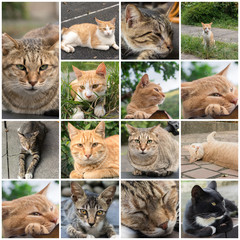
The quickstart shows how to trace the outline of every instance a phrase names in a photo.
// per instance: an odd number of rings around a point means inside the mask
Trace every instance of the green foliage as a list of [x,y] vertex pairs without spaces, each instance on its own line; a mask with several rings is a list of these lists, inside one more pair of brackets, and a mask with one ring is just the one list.
[[2,2],[2,11],[3,19],[14,19],[18,18],[27,19],[28,17],[27,6],[26,8],[27,3],[23,2]]
[[[71,155],[70,148],[70,140],[68,132],[68,123],[67,121],[63,121],[61,125],[61,169],[62,177],[65,178],[69,178],[69,176],[70,172],[74,169],[73,165],[74,161]],[[99,122],[95,121],[90,121],[92,122],[86,121],[73,121],[75,122],[70,122],[72,125],[81,130],[90,130],[95,129]],[[112,121],[109,121],[105,122],[105,133],[106,137],[119,134],[119,126],[118,122]]]

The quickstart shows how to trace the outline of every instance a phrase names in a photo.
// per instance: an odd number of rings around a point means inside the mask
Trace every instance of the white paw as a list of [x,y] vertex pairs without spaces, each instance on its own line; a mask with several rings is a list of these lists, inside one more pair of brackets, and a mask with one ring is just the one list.
[[216,228],[214,226],[210,226],[212,229],[212,235],[214,235],[216,231]]
[[18,179],[24,179],[24,177],[23,177],[19,175],[18,174]]
[[87,234],[87,238],[95,238],[93,235]]
[[78,110],[77,111],[72,117],[72,119],[84,119],[84,113],[82,111]]
[[119,50],[119,47],[115,42],[112,46],[114,49]]
[[70,50],[70,52],[73,52],[71,53],[75,52],[75,48],[71,46],[68,46]]
[[29,173],[25,174],[25,179],[32,179],[33,177],[32,173]]
[[110,237],[112,238],[119,238],[119,235],[114,235],[112,236]]
[[106,112],[105,111],[104,107],[100,105],[97,105],[94,110],[94,114],[98,117],[100,117],[104,116]]

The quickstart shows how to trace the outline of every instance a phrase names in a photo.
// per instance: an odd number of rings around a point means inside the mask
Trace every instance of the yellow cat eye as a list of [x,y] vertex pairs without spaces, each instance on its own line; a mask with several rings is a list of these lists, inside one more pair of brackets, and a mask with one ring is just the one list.
[[92,87],[93,89],[98,87],[99,85],[98,84],[94,84]]
[[147,143],[152,143],[152,140],[148,140]]
[[96,142],[92,144],[92,147],[95,147],[99,144]]
[[102,210],[98,210],[100,211],[97,211],[97,216],[99,216],[103,215],[103,211]]
[[15,66],[20,70],[25,71],[26,69],[24,65],[18,64]]
[[83,147],[83,144],[77,144],[78,147]]
[[80,213],[84,214],[82,215],[87,215],[87,211],[84,209],[80,209]]
[[45,70],[49,67],[48,66],[47,64],[43,65],[38,69],[41,71]]
[[86,88],[82,85],[79,87],[84,90]]
[[214,206],[216,206],[216,203],[214,202],[210,203]]
[[140,143],[140,140],[136,139],[135,140],[136,143]]

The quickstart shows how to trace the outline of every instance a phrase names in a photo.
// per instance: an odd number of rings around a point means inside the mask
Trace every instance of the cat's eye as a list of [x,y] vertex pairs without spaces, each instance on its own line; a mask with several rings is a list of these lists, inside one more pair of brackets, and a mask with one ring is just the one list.
[[104,32],[106,29],[107,28],[103,28]]
[[43,65],[38,69],[41,71],[43,71],[47,69],[48,67],[48,65],[46,64],[44,65]]
[[20,70],[25,71],[26,69],[24,65],[18,64],[15,66]]
[[152,143],[152,140],[148,140],[147,143]]
[[233,92],[233,88],[231,86],[230,91],[231,92]]
[[37,216],[41,216],[42,215],[38,212],[34,212],[29,215]]
[[158,88],[154,88],[155,91],[159,92],[159,89]]
[[216,206],[216,203],[214,202],[210,203],[214,206]]
[[80,213],[84,215],[87,215],[87,211],[84,209],[80,209]]
[[214,93],[212,94],[211,95],[211,96],[218,97],[220,97],[222,95],[218,93]]
[[50,211],[53,211],[53,206],[51,206],[50,209]]
[[86,88],[82,85],[79,87],[84,90]]
[[94,89],[98,87],[100,85],[96,84],[95,84],[91,87]]
[[96,215],[97,213],[97,216],[99,216],[103,215],[103,211],[102,210],[98,210],[100,211],[97,211]]
[[140,140],[136,139],[135,140],[136,143],[140,143]]
[[99,144],[96,142],[92,144],[92,147],[95,147]]
[[77,144],[78,147],[83,147],[83,144]]

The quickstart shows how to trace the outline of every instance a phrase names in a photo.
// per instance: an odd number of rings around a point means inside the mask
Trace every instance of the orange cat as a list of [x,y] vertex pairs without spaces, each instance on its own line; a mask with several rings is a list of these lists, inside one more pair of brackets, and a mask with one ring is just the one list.
[[79,130],[69,123],[68,124],[69,135],[71,140],[70,149],[71,149],[71,153],[74,159],[74,170],[70,174],[70,178],[87,179],[111,178],[119,176],[119,136],[117,135],[112,136],[105,138],[105,122],[100,122],[94,130]]
[[213,34],[211,30],[211,28],[212,22],[208,24],[203,24],[205,23],[201,22],[203,29],[203,35],[202,33],[203,37],[204,47],[207,48],[205,47],[214,46],[215,44],[215,42]]
[[115,23],[116,19],[114,18],[110,21],[101,21],[95,18],[97,25],[88,23],[78,24],[74,25],[69,28],[62,28],[62,38],[61,49],[68,53],[70,52],[74,52],[76,46],[87,47],[100,50],[108,50],[111,46],[118,51],[119,48],[115,41]]
[[49,184],[39,192],[30,196],[23,197],[10,201],[4,201],[2,204],[2,232],[4,238],[15,237],[19,237],[23,235],[29,235],[34,236],[42,234],[47,234],[51,232],[55,227],[58,223],[58,210],[56,206],[47,199],[46,195]]
[[211,116],[227,115],[231,113],[237,105],[238,101],[238,93],[237,88],[226,78],[228,67],[229,69],[230,64],[219,73],[215,75],[203,78],[190,82],[185,82],[181,84],[181,93],[183,112],[183,118],[192,118],[204,116],[204,115]]
[[144,74],[137,86],[135,92],[134,92],[130,102],[127,107],[127,114],[124,118],[144,119],[149,118],[152,114],[158,110],[159,110],[158,105],[163,103],[165,99],[165,96],[160,85],[154,83],[149,81],[149,78],[147,74]]

